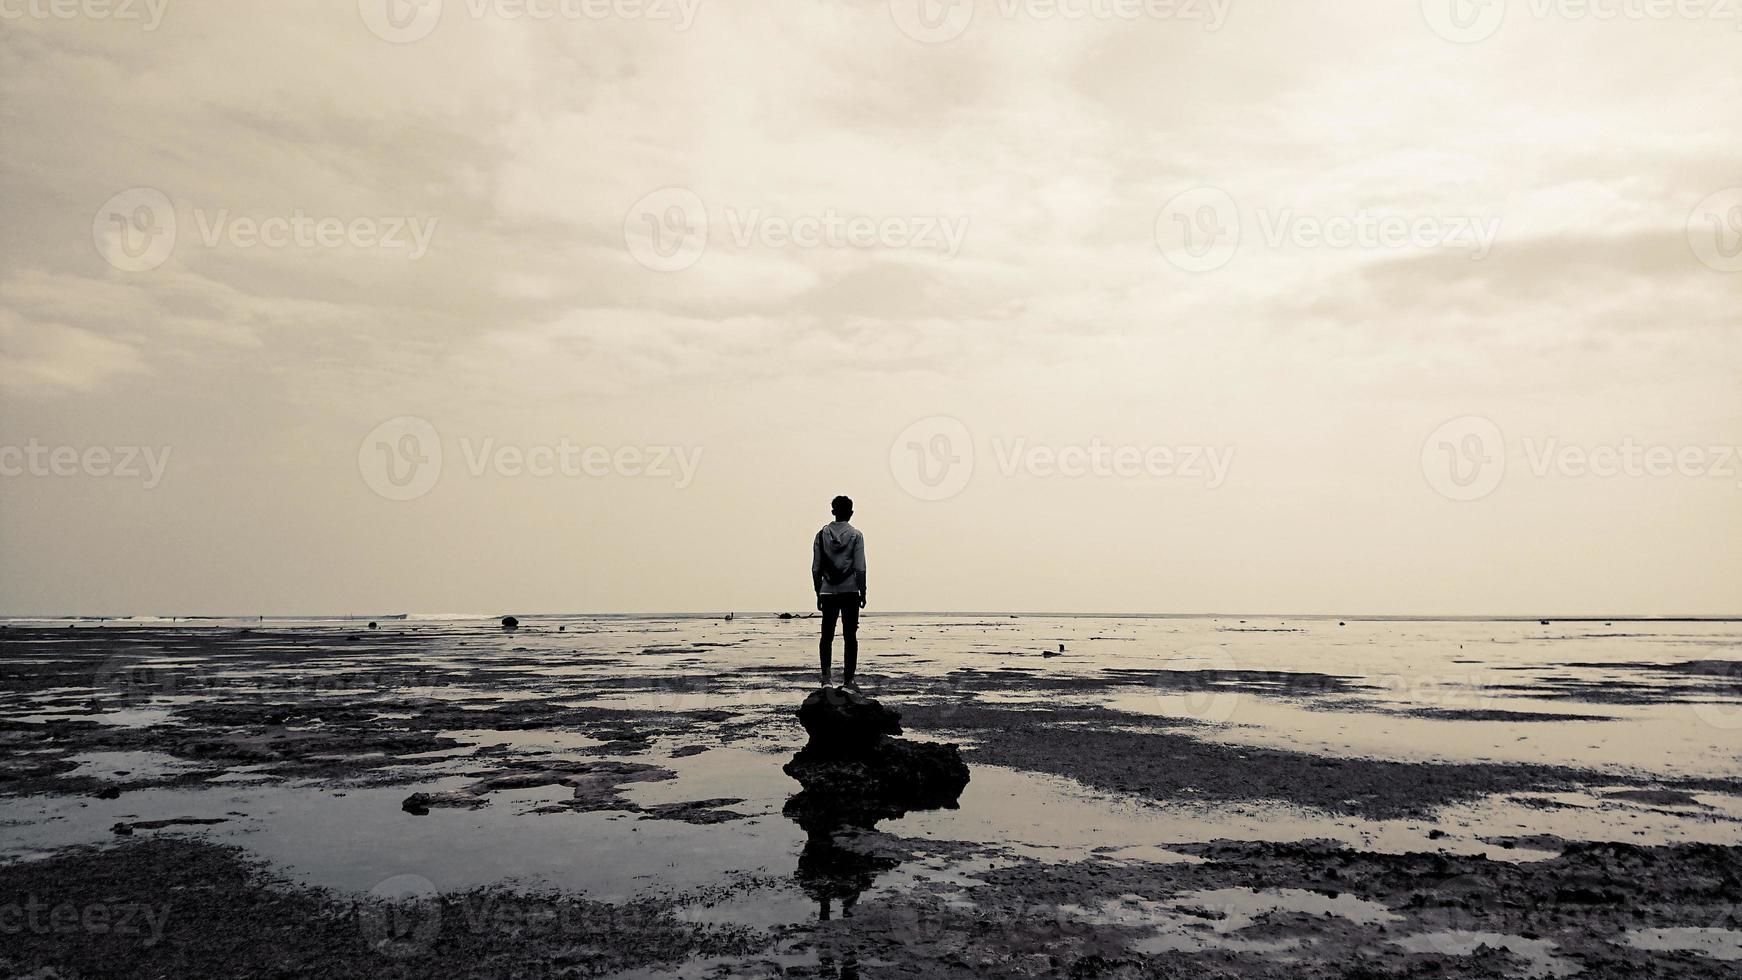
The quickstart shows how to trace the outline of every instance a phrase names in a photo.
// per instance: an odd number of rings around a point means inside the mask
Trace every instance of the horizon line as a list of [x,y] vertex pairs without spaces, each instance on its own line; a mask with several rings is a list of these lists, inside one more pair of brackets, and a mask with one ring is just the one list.
[[[1033,611],[1031,610],[865,610],[861,616],[970,616],[1020,618],[1124,618],[1314,620],[1456,622],[1742,622],[1742,613],[1692,614],[1578,614],[1335,613]],[[494,620],[510,614],[522,619],[609,617],[643,617],[724,618],[728,613],[737,617],[815,617],[816,611],[775,610],[678,611],[666,610],[498,613],[279,613],[101,614],[79,613],[37,614],[0,613],[0,620],[44,621],[59,620],[92,621],[164,620],[251,620],[404,621],[416,616],[420,621],[459,620]]]

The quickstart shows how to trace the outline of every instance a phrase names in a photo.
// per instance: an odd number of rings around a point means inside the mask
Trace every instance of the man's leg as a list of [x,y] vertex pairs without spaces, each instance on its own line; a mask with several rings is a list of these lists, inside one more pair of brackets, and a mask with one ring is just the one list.
[[828,687],[831,664],[831,649],[839,607],[830,596],[824,595],[822,605],[822,620],[819,652],[820,656],[820,678],[823,686]]
[[847,595],[841,605],[843,648],[843,662],[844,684],[852,683],[856,674],[857,642],[856,632],[859,618],[859,610],[856,595]]

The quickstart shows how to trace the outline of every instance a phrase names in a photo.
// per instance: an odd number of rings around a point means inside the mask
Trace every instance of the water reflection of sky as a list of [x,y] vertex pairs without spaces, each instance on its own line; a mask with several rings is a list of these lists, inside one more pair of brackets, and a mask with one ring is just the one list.
[[[803,693],[814,653],[814,621],[526,617],[512,634],[479,622],[387,622],[370,640],[309,655],[309,631],[342,639],[356,624],[262,625],[262,645],[302,657],[290,663],[208,662],[176,638],[141,648],[128,664],[158,671],[190,671],[222,692],[330,698],[374,696],[367,676],[353,688],[329,680],[353,672],[386,679],[393,698],[432,698],[464,709],[530,701],[662,711],[722,710],[749,727],[724,747],[696,729],[622,758],[671,768],[677,779],[626,785],[622,796],[640,806],[731,797],[743,819],[701,826],[619,811],[532,813],[568,791],[561,786],[492,793],[488,807],[408,815],[399,804],[410,792],[454,789],[470,781],[479,747],[553,754],[598,748],[604,741],[572,730],[453,728],[462,747],[401,758],[389,786],[337,786],[281,780],[239,765],[211,786],[129,792],[118,799],[0,798],[6,855],[27,856],[71,843],[106,842],[116,821],[225,816],[197,833],[240,844],[297,879],[358,892],[398,875],[420,875],[444,890],[505,881],[558,885],[609,899],[741,882],[743,887],[685,913],[705,921],[789,922],[815,911],[791,879],[807,834],[780,812],[796,785],[779,769],[802,735],[783,716]],[[868,694],[916,679],[941,682],[905,697],[934,702],[960,698],[1001,707],[1099,705],[1135,714],[1209,722],[1178,730],[1221,742],[1408,760],[1544,762],[1632,774],[1723,777],[1741,775],[1742,691],[1719,680],[1637,670],[1624,664],[1737,659],[1742,628],[1730,623],[1577,624],[1173,619],[872,617],[865,623],[861,654]],[[880,876],[873,891],[919,886],[969,892],[976,871],[1014,860],[1198,861],[1167,846],[1224,839],[1288,841],[1317,837],[1381,851],[1445,850],[1519,861],[1553,854],[1486,840],[1535,834],[1647,844],[1685,840],[1742,844],[1742,798],[1698,792],[1682,805],[1585,792],[1486,798],[1445,808],[1435,820],[1367,820],[1260,801],[1229,805],[1141,800],[1093,791],[1064,778],[980,765],[956,809],[915,812],[876,829],[915,842],[921,854]],[[25,719],[82,718],[124,728],[163,724],[207,698],[186,684],[171,696],[106,698],[94,714],[90,689],[64,688],[6,695],[4,707]],[[1195,691],[1135,686],[1058,692],[1046,682],[1152,669],[1310,672],[1350,679],[1349,684]],[[1536,696],[1607,681],[1641,685],[1667,703],[1594,703]],[[180,761],[157,753],[91,753],[81,770],[174,771]],[[1396,713],[1418,709],[1597,715],[1600,721],[1453,720]],[[948,683],[953,671],[1016,668],[1035,682],[986,691]],[[700,743],[709,751],[674,758],[672,750]],[[407,712],[382,711],[375,720],[390,726]]]

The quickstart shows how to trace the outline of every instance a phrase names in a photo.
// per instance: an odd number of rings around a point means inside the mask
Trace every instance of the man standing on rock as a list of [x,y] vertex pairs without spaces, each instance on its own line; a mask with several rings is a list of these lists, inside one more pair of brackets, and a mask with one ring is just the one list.
[[821,529],[814,538],[812,573],[814,591],[817,595],[817,607],[822,614],[820,646],[821,686],[827,688],[830,680],[831,648],[837,617],[841,619],[843,638],[843,686],[856,690],[857,631],[859,612],[866,604],[866,564],[863,535],[849,523],[853,510],[853,500],[844,495],[833,498],[831,507],[835,520]]

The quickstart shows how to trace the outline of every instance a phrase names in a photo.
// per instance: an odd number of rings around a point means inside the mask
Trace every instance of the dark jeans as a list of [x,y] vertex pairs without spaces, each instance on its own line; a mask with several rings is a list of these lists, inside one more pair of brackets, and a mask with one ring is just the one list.
[[828,675],[831,662],[831,648],[838,616],[841,620],[843,643],[843,684],[852,681],[855,675],[858,646],[856,633],[858,624],[860,595],[855,593],[822,594],[822,620],[820,644],[821,674]]

